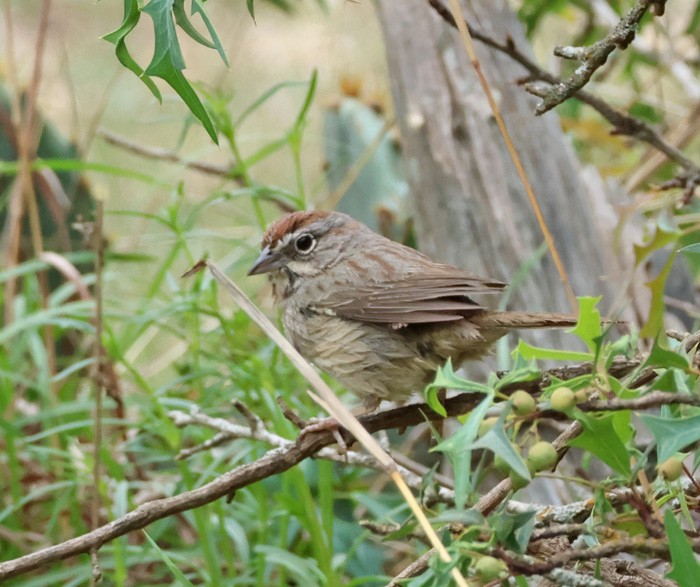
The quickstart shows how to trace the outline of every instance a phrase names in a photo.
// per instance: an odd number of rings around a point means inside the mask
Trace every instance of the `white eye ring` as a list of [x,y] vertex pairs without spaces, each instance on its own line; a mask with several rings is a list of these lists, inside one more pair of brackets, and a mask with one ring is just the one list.
[[304,255],[308,254],[315,248],[316,244],[316,239],[312,234],[308,233],[303,233],[294,240],[294,247],[297,252]]

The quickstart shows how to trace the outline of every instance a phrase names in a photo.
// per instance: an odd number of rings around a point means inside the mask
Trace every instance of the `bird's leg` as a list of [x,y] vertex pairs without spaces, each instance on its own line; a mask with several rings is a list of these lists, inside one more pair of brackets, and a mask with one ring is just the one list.
[[[327,431],[332,432],[338,444],[341,453],[347,452],[347,445],[340,433],[340,424],[335,417],[329,417],[327,418],[313,418],[305,422],[299,422],[301,430],[298,439],[305,435],[310,433]],[[354,407],[351,411],[352,415],[357,418],[370,414],[376,411],[381,403],[380,399],[374,396],[367,396],[363,401],[361,405]]]

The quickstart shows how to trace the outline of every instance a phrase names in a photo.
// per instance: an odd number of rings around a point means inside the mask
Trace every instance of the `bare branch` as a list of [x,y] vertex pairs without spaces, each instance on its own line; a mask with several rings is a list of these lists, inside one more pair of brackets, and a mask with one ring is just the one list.
[[588,83],[595,71],[604,65],[609,55],[616,49],[624,49],[633,41],[638,26],[642,18],[651,6],[658,6],[659,2],[655,0],[638,0],[637,4],[622,18],[608,35],[589,47],[558,47],[554,48],[554,54],[563,58],[581,61],[581,64],[568,79],[552,87],[536,109],[536,114],[543,114],[566,100]]
[[190,161],[185,159],[173,151],[157,147],[145,146],[135,142],[128,138],[103,128],[98,130],[98,135],[108,143],[146,158],[165,161],[182,165],[186,167],[208,175],[212,175],[220,177],[227,177],[237,182],[242,185],[240,179],[232,176],[231,171],[235,166],[233,163],[228,165],[222,166],[200,161]]

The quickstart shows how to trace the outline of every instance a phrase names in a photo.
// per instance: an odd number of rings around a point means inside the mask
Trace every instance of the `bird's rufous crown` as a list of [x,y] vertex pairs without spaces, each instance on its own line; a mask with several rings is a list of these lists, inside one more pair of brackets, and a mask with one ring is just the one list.
[[327,217],[331,212],[316,210],[318,211],[306,211],[294,212],[284,216],[273,223],[269,226],[265,233],[261,244],[261,248],[267,246],[274,250],[276,244],[287,234],[291,234],[297,231],[301,228],[317,220]]

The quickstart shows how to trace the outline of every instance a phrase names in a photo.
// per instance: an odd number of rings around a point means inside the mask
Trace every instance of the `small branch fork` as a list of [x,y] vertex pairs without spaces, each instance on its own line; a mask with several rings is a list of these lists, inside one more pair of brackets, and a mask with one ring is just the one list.
[[552,87],[544,97],[542,103],[537,106],[536,113],[543,114],[568,99],[589,82],[594,72],[605,64],[609,55],[616,49],[626,49],[633,40],[638,26],[642,18],[651,7],[656,15],[661,16],[664,11],[665,0],[638,0],[637,4],[622,18],[607,36],[588,47],[558,47],[554,48],[554,54],[562,58],[580,61],[582,63],[568,79]]
[[[616,48],[624,48],[633,40],[636,25],[651,6],[656,15],[662,14],[665,0],[640,0],[613,29],[609,35],[589,48],[557,48],[558,54],[568,58],[584,58],[584,63],[569,79],[564,80],[542,68],[516,46],[510,36],[503,42],[497,41],[467,24],[471,36],[480,42],[508,56],[528,71],[528,77],[519,81],[527,91],[544,99],[536,108],[536,114],[543,114],[572,96],[593,108],[613,126],[613,134],[633,137],[652,146],[680,166],[683,171],[673,180],[659,187],[664,188],[679,187],[684,189],[684,202],[689,201],[700,182],[700,167],[679,149],[665,141],[656,130],[644,122],[612,107],[608,103],[583,89],[595,71],[603,65],[611,52]],[[451,26],[457,29],[457,24],[450,10],[439,0],[427,0],[429,4],[441,18]]]

